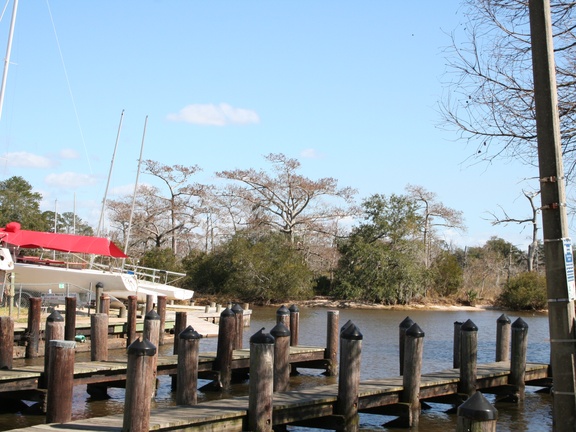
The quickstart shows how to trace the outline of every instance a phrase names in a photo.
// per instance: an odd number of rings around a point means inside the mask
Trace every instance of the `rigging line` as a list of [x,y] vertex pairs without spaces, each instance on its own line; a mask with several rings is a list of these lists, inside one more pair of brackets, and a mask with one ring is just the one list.
[[8,3],[9,5],[10,0],[6,0],[6,2],[3,9],[1,14],[0,17],[0,22],[2,21],[5,13],[8,7]]
[[64,59],[55,25],[50,7],[49,0],[46,0],[47,7],[56,41],[57,46],[61,61],[69,93],[71,98],[74,111],[75,115],[86,157],[91,175],[93,174],[92,166],[91,165],[84,136],[79,117],[74,97],[70,83]]

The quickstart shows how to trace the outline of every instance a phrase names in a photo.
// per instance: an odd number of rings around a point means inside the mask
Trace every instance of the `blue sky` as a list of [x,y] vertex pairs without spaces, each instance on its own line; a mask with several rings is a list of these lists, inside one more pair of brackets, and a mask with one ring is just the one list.
[[[212,183],[216,171],[238,168],[266,168],[262,155],[281,152],[302,162],[302,173],[312,178],[335,177],[341,185],[357,188],[359,200],[374,194],[403,193],[407,184],[420,185],[437,194],[438,200],[464,214],[467,233],[444,233],[446,239],[460,246],[477,246],[495,234],[522,247],[528,242],[530,228],[491,226],[489,212],[498,212],[501,205],[511,216],[524,218],[530,214],[529,204],[522,194],[526,178],[538,176],[536,170],[507,160],[488,165],[471,165],[467,160],[476,151],[454,133],[439,128],[438,103],[443,93],[447,35],[464,22],[458,0],[397,2],[376,0],[359,2],[329,1],[268,2],[258,1],[133,0],[90,2],[50,1],[20,2],[0,129],[0,175],[4,178],[20,174],[44,195],[43,209],[63,211],[75,211],[83,219],[96,227],[122,111],[124,116],[109,194],[133,191],[145,117],[149,116],[143,156],[165,164],[199,165],[203,170],[194,181]],[[11,3],[0,25],[0,46],[3,51],[8,35]],[[150,176],[140,175],[141,183],[152,183]]]

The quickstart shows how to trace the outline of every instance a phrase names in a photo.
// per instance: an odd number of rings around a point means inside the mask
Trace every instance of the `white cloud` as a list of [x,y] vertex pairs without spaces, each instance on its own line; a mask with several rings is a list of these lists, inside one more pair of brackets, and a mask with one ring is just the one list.
[[252,110],[239,108],[235,108],[225,103],[221,103],[217,105],[213,104],[194,104],[188,105],[183,108],[176,114],[168,114],[167,119],[171,121],[203,125],[222,126],[232,124],[250,124],[259,123],[260,119],[257,113]]
[[79,154],[76,150],[72,149],[62,149],[59,154],[63,159],[77,159],[79,158]]
[[322,155],[312,148],[308,148],[301,151],[300,155],[302,158],[309,159],[318,159],[322,157]]
[[16,152],[4,153],[0,158],[6,160],[6,164],[11,167],[26,168],[48,168],[52,167],[56,165],[52,160],[43,156],[38,155],[22,151],[23,152]]
[[57,174],[50,174],[44,178],[45,183],[51,186],[59,187],[64,188],[75,188],[83,186],[87,186],[92,185],[97,183],[97,178],[91,175],[81,173],[67,172]]

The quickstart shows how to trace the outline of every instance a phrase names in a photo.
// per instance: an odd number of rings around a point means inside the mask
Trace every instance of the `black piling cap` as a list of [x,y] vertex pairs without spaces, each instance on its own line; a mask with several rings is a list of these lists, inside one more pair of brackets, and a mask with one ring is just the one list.
[[459,321],[455,321],[454,324],[456,326],[462,326],[462,322]]
[[528,329],[528,325],[523,319],[519,317],[519,318],[515,320],[511,327],[515,330],[526,330]]
[[343,330],[340,335],[341,338],[347,340],[362,340],[363,336],[356,325],[351,322],[350,323],[345,329],[343,327]]
[[179,335],[179,339],[186,340],[191,340],[200,339],[203,337],[197,331],[196,332],[190,324],[187,328],[182,331]]
[[400,323],[399,328],[402,329],[409,329],[414,323],[414,321],[408,316]]
[[244,313],[243,312],[243,308],[237,303],[235,304],[234,304],[231,310],[236,314]]
[[160,315],[153,309],[152,308],[145,316],[145,320],[160,320]]
[[252,336],[251,335],[249,343],[260,344],[274,344],[275,341],[273,336],[268,333],[264,333],[265,328],[263,328],[257,332]]
[[508,324],[512,323],[511,322],[510,318],[505,314],[503,314],[497,319],[497,323]]
[[352,326],[352,322],[353,321],[349,320],[341,327],[340,334],[342,334],[351,324]]
[[283,337],[287,337],[291,335],[291,333],[287,326],[280,322],[270,331],[270,333],[274,338]]
[[458,407],[457,413],[459,417],[463,417],[468,419],[486,421],[493,420],[497,420],[498,416],[498,412],[496,408],[490,404],[490,403],[481,392],[476,392],[471,397]]
[[406,332],[406,336],[409,336],[415,338],[421,338],[425,336],[425,334],[423,330],[419,327],[417,323],[414,323]]
[[60,313],[56,310],[54,310],[47,318],[47,322],[63,322],[64,320],[64,319]]
[[144,339],[138,338],[127,348],[128,355],[143,356],[155,356],[157,349],[148,339]]
[[292,313],[298,313],[299,311],[299,309],[297,305],[293,304],[289,307],[289,311]]
[[277,316],[280,315],[289,315],[290,313],[289,309],[284,305],[283,305],[277,310],[276,314]]
[[473,321],[469,319],[462,325],[461,330],[463,331],[472,332],[476,332],[478,331],[478,327],[472,322]]
[[226,308],[221,312],[220,317],[221,318],[227,318],[234,317],[235,315],[235,314],[230,308]]

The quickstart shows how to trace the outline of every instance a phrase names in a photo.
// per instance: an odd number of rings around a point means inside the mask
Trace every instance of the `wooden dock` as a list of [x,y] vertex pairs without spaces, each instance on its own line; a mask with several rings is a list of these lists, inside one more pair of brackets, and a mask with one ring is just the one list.
[[[212,401],[192,406],[181,406],[152,410],[150,417],[150,430],[170,430],[185,429],[189,431],[221,430],[234,431],[246,431],[249,399],[248,396],[229,399]],[[273,425],[295,424],[334,429],[342,427],[343,418],[335,412],[338,392],[337,385],[333,384],[303,390],[274,393],[273,400]],[[360,383],[358,406],[360,412],[379,414],[389,414],[391,408],[398,409],[403,388],[401,376],[389,378],[364,381]],[[420,397],[422,401],[444,401],[450,404],[450,398],[457,396],[459,377],[459,369],[449,369],[422,375]],[[75,421],[62,424],[45,424],[14,430],[18,431],[79,430],[86,432],[95,431],[122,431],[123,417],[121,414]],[[510,362],[498,362],[478,365],[477,374],[477,389],[487,393],[497,392],[502,388],[506,388],[510,374]],[[550,378],[549,367],[545,364],[530,364],[526,365],[526,384],[542,385],[543,381]]]

